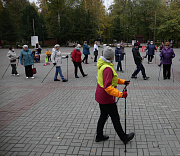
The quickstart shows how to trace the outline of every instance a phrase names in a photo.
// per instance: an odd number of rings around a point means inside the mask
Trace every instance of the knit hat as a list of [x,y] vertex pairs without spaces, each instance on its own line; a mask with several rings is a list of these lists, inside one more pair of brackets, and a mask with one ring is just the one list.
[[61,47],[59,46],[61,45],[57,44],[53,47],[57,48],[55,47]]
[[28,48],[28,45],[24,45],[23,48],[27,48],[26,47]]
[[81,45],[79,44],[77,44],[76,48],[81,48]]
[[134,46],[139,46],[138,43],[134,43]]
[[108,60],[114,57],[115,53],[114,55],[114,52],[111,47],[107,46],[104,50],[103,57],[104,55],[104,58]]

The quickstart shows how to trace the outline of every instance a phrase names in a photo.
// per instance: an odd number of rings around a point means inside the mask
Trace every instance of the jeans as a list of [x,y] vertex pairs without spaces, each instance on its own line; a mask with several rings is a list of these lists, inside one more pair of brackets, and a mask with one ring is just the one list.
[[126,136],[126,135],[122,128],[120,121],[120,119],[116,103],[111,103],[113,104],[99,104],[100,109],[100,113],[101,113],[98,121],[97,130],[97,138],[99,138],[103,137],[103,129],[106,122],[108,118],[108,116],[110,116],[115,130],[118,135],[122,141],[125,140]]
[[121,72],[122,70],[122,65],[121,61],[118,61],[117,67],[117,71],[119,71],[119,67]]
[[29,66],[25,66],[25,71],[26,77],[33,77],[32,65],[27,65]]
[[16,64],[11,64],[12,70],[12,74],[18,74],[16,68]]
[[168,79],[166,78],[170,79],[171,73],[171,64],[163,64],[163,75],[164,79]]
[[85,75],[83,70],[82,67],[81,62],[72,62],[74,63],[75,71],[75,77],[79,75],[77,75],[78,69],[79,66],[80,71],[83,76]]
[[137,65],[137,68],[132,75],[133,76],[138,76],[136,75],[140,72],[138,71],[141,71],[144,79],[146,77],[145,70],[145,69],[142,63],[139,63],[135,65]]
[[88,56],[86,53],[85,56],[83,60],[81,61],[84,62],[84,60],[87,65]]
[[57,68],[56,66],[56,70],[55,74],[54,79],[57,79],[58,74],[58,72],[62,80],[64,80],[64,75],[63,77],[62,71],[60,66],[58,66]]

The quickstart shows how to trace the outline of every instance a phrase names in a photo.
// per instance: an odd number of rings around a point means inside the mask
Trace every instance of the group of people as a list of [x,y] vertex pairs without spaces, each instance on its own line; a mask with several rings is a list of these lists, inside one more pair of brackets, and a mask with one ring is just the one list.
[[[108,116],[110,116],[114,127],[116,132],[125,145],[134,138],[135,134],[134,132],[127,134],[124,131],[121,124],[116,101],[115,97],[120,98],[127,98],[128,94],[126,90],[123,90],[121,93],[117,88],[117,84],[126,86],[130,84],[130,82],[123,79],[118,78],[118,75],[116,71],[113,67],[114,55],[117,63],[117,70],[123,72],[121,62],[125,54],[123,41],[119,44],[118,44],[114,52],[111,47],[105,45],[102,54],[98,60],[97,59],[96,54],[93,62],[97,62],[97,67],[98,71],[97,76],[97,86],[95,95],[95,99],[99,104],[100,112],[100,116],[97,125],[97,132],[95,141],[98,142],[108,140],[109,136],[104,134],[103,131],[104,126],[107,120]],[[24,45],[19,58],[16,54],[13,47],[9,47],[8,57],[10,60],[12,68],[12,74],[19,75],[16,70],[16,59],[20,59],[20,63],[25,67],[26,78],[33,78],[32,67],[34,63],[32,54],[27,45]],[[90,47],[87,45],[87,41],[85,41],[83,47],[83,52],[85,56],[83,60],[81,58],[82,54],[80,48],[81,50],[81,46],[79,43],[72,52],[72,61],[74,65],[75,69],[75,78],[79,78],[78,74],[78,66],[83,77],[88,76],[84,72],[82,68],[82,62],[87,63],[89,52]],[[172,60],[175,56],[173,49],[172,49],[167,42],[164,47],[161,51],[160,56],[162,59],[164,79],[170,79],[170,71]],[[60,45],[56,44],[52,50],[51,59],[54,66],[56,66],[56,70],[54,78],[54,81],[61,81],[57,77],[59,73],[63,82],[67,82],[62,73],[61,67],[62,63],[62,59],[68,58],[68,55],[62,56],[60,49]],[[144,80],[150,79],[146,75],[144,67],[141,61],[145,58],[140,56],[139,47],[138,43],[135,43],[132,52],[134,59],[137,68],[132,75],[132,78],[137,78],[137,75],[141,70]],[[95,41],[94,50],[95,55],[98,51],[98,47]],[[149,50],[156,49],[152,46],[151,46],[153,42],[152,41],[150,46],[149,44],[147,48]],[[151,58],[147,61],[151,62]]]

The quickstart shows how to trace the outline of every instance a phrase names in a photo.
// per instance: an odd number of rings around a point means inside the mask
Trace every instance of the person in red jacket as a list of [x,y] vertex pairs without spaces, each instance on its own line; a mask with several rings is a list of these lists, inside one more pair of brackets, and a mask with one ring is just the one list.
[[79,78],[77,74],[78,70],[78,66],[80,70],[80,71],[83,76],[84,77],[88,75],[89,74],[85,74],[82,68],[82,63],[81,65],[82,60],[81,57],[82,53],[80,51],[81,46],[79,43],[76,48],[73,50],[72,55],[72,59],[75,69],[75,78]]

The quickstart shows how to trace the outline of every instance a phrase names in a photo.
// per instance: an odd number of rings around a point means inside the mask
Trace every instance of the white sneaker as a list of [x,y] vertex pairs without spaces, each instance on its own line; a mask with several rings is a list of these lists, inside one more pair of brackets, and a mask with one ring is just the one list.
[[15,74],[10,74],[13,76],[15,76]]
[[17,76],[19,76],[19,74],[14,75]]
[[28,77],[25,78],[28,79]]
[[31,79],[34,79],[34,77],[31,77]]

